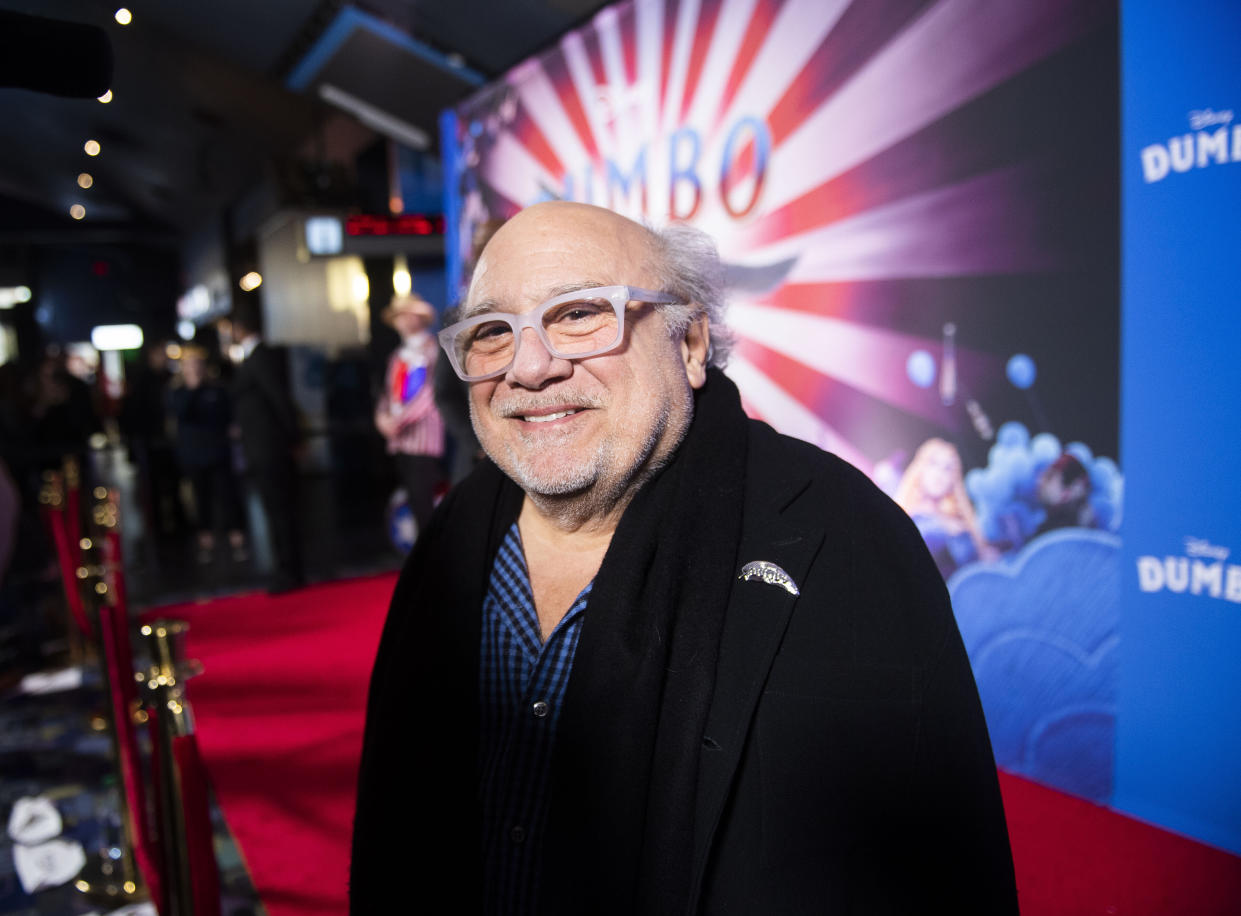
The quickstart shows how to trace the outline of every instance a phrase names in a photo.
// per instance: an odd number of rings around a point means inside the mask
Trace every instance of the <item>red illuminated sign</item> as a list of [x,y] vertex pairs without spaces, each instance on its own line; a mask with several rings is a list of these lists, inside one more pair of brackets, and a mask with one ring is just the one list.
[[442,235],[444,231],[443,217],[438,215],[405,214],[394,216],[359,214],[345,217],[345,233],[349,236],[385,236],[394,235],[415,236]]

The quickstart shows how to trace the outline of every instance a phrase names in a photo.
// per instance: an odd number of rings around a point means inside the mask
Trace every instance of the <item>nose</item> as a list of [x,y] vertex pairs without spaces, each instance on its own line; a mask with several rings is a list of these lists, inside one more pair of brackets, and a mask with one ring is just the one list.
[[527,388],[536,389],[544,387],[550,381],[565,378],[572,374],[573,369],[571,361],[552,355],[533,328],[528,327],[521,330],[513,363],[505,374],[505,381]]

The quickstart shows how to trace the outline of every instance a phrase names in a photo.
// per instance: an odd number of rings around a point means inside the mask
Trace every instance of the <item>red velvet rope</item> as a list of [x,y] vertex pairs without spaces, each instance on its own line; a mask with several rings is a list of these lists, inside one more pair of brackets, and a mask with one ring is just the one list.
[[148,811],[135,725],[132,716],[133,700],[137,697],[127,615],[123,608],[105,603],[99,609],[102,650],[108,673],[110,699],[117,737],[118,761],[128,804],[136,864],[154,899],[159,900],[162,881],[148,819]]
[[180,778],[186,837],[186,847],[190,866],[193,900],[194,916],[220,916],[220,895],[218,870],[214,851],[208,801],[207,778],[195,734],[174,737],[173,742],[173,754]]
[[[123,564],[120,530],[118,526],[106,531],[102,546],[102,551],[108,584],[114,596],[114,604],[124,612],[124,618],[128,620],[127,592]],[[128,699],[133,700],[137,694],[136,684],[132,678],[128,682]],[[128,628],[125,630],[125,651],[132,656],[129,640]]]
[[53,539],[68,607],[81,632],[88,637],[93,636],[93,629],[86,614],[79,587],[76,571],[79,564],[75,561],[77,545],[77,541],[71,541],[64,511],[49,507],[44,507],[43,514],[45,523]]
[[69,543],[75,547],[80,543],[82,533],[80,501],[81,495],[79,486],[66,483],[65,492],[65,505],[64,514],[66,521]]
[[[147,724],[151,751],[150,770],[152,774],[152,785],[158,786],[164,772],[164,750],[159,716],[168,712],[152,703],[148,708],[149,717]],[[163,791],[153,791],[153,811],[154,823],[158,826],[157,831],[162,831],[167,823]],[[168,883],[162,883],[158,886],[149,888],[158,913],[169,913],[171,908],[165,895],[168,890]],[[172,863],[162,861],[163,851],[161,846],[159,853],[162,864],[161,875],[166,874]]]

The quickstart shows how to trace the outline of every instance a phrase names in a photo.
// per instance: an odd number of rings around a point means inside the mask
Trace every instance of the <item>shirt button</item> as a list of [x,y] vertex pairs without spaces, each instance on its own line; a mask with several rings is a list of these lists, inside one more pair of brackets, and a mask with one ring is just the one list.
[[511,828],[510,833],[510,838],[513,844],[520,844],[524,842],[526,834],[524,828],[518,825]]
[[536,718],[546,718],[549,712],[549,706],[547,702],[541,700],[535,702],[530,709]]

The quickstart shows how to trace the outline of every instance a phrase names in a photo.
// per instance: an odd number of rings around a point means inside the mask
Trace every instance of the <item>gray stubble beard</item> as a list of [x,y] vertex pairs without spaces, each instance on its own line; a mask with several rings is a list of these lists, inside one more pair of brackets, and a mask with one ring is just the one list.
[[[506,442],[496,449],[490,448],[480,434],[479,440],[490,459],[520,487],[544,516],[568,525],[578,524],[592,518],[600,518],[626,506],[642,485],[670,461],[687,432],[693,409],[693,392],[686,389],[681,428],[671,429],[677,414],[671,402],[664,402],[638,453],[636,461],[629,471],[606,485],[600,480],[609,455],[615,453],[618,439],[623,439],[623,428],[603,439],[588,460],[553,480],[536,471],[515,447]],[[543,434],[537,444],[519,432],[527,448],[554,448]],[[671,436],[666,453],[655,455],[661,439],[669,432]],[[471,419],[477,435],[479,428],[474,403],[470,401]]]

